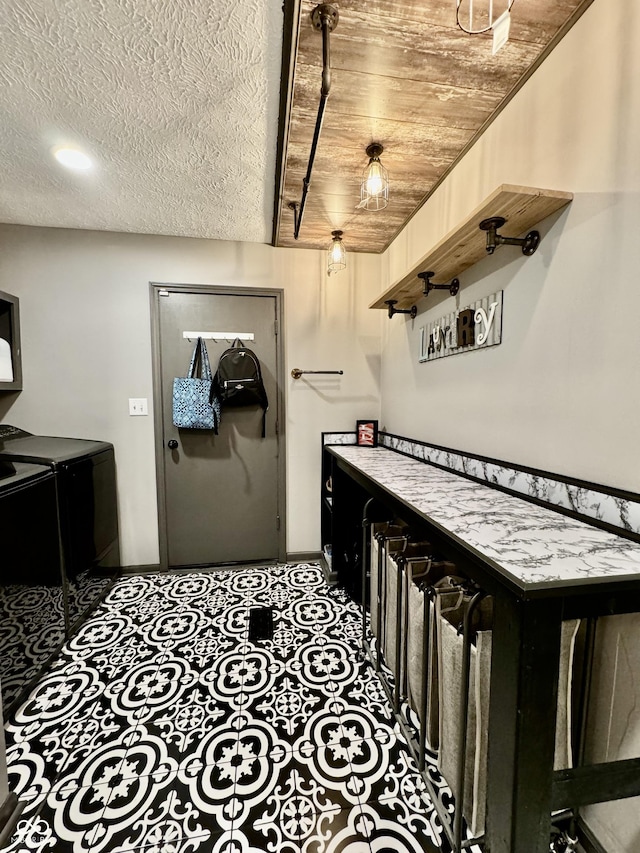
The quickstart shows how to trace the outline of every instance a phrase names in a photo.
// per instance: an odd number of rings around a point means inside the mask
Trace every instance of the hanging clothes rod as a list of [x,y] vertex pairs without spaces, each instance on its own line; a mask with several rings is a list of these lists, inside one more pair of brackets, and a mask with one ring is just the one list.
[[324,3],[315,7],[312,12],[311,17],[314,28],[321,31],[323,43],[323,58],[322,81],[318,111],[306,174],[303,180],[303,189],[300,203],[290,202],[288,206],[294,213],[294,239],[297,240],[299,236],[317,148],[323,121],[325,108],[330,93],[331,79],[329,35],[337,25],[339,17],[338,9],[330,4]]
[[237,339],[244,341],[254,341],[255,337],[254,333],[215,331],[183,331],[182,335],[183,339],[195,340],[199,337],[206,340],[225,341],[233,341]]
[[331,374],[343,375],[343,370],[302,370],[298,368],[291,369],[291,375],[293,379],[299,379],[302,375],[307,374],[322,374],[326,375]]

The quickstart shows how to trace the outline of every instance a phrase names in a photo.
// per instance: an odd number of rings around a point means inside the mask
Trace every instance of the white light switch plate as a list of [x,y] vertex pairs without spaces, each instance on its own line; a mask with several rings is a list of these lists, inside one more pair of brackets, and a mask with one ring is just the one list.
[[129,398],[129,416],[144,416],[148,415],[148,403],[147,398]]

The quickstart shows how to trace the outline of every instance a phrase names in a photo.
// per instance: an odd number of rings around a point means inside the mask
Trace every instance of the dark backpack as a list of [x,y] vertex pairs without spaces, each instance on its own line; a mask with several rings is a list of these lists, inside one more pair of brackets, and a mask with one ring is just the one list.
[[223,407],[243,407],[255,405],[260,405],[263,410],[262,438],[266,436],[266,413],[268,409],[268,399],[262,378],[260,364],[256,355],[250,349],[243,347],[240,341],[236,340],[231,348],[224,351],[220,357],[213,384]]

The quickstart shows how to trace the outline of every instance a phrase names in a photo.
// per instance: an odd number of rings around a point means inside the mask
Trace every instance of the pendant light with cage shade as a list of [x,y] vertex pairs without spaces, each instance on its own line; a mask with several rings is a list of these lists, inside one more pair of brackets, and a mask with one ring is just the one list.
[[388,172],[381,162],[380,157],[384,149],[379,143],[372,143],[365,150],[370,159],[364,170],[361,185],[361,199],[359,207],[369,210],[381,210],[387,207],[389,195],[389,185]]
[[334,230],[332,233],[332,239],[328,249],[328,258],[327,271],[328,275],[334,274],[342,270],[346,267],[346,250],[342,238],[343,232],[340,230]]
[[516,0],[456,0],[456,24],[464,32],[471,35],[485,33],[492,31],[493,35],[492,44],[492,54],[495,55],[507,42],[509,38],[511,18],[511,8]]

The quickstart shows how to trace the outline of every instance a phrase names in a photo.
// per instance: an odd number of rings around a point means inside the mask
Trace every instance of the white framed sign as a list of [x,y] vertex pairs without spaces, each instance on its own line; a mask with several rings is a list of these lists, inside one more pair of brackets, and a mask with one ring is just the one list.
[[437,321],[420,328],[420,362],[425,362],[444,357],[496,345],[501,343],[503,291],[500,291],[446,315]]

